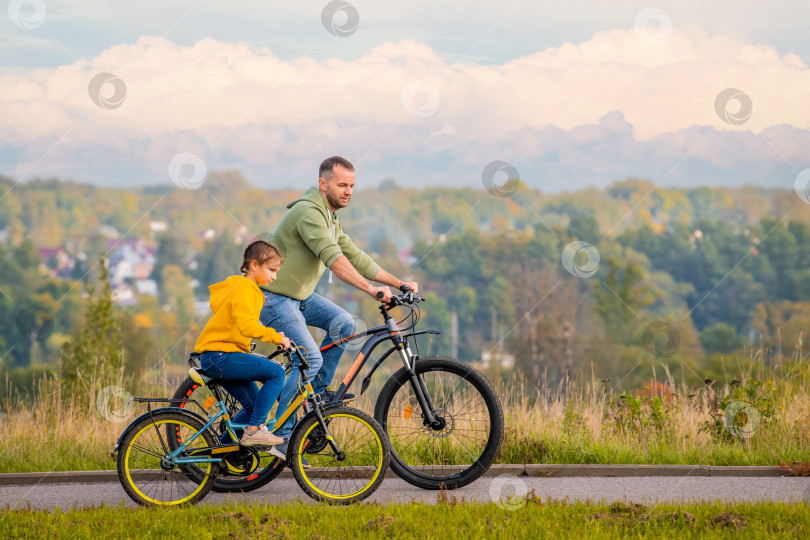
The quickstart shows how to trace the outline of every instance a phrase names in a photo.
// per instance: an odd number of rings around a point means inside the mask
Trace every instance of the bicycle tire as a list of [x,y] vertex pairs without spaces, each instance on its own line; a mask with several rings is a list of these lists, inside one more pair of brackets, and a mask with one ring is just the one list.
[[[341,406],[323,410],[323,418],[335,443],[345,454],[344,460],[337,459],[331,447],[327,445],[318,452],[308,451],[311,433],[320,427],[315,414],[308,415],[296,426],[289,443],[287,456],[298,485],[313,499],[330,504],[345,505],[363,500],[371,495],[382,482],[390,461],[390,451],[383,428],[369,415],[357,409]],[[303,457],[311,463],[309,468],[303,468]]]
[[[146,506],[187,506],[195,504],[206,496],[213,486],[214,480],[219,471],[219,463],[211,463],[199,464],[200,477],[190,478],[179,465],[167,470],[161,466],[161,459],[166,455],[168,432],[187,433],[189,438],[196,432],[200,432],[204,426],[198,419],[186,413],[155,410],[153,414],[139,421],[128,428],[121,440],[117,460],[117,469],[119,481],[127,494],[138,504]],[[216,438],[207,430],[201,432],[200,438],[194,441],[194,446],[212,446],[216,444]]]
[[[504,423],[502,407],[494,388],[482,374],[467,364],[451,358],[431,357],[416,360],[416,373],[425,383],[437,410],[446,422],[445,429],[435,430],[423,424],[421,410],[412,388],[408,370],[404,367],[394,373],[381,390],[375,406],[375,417],[387,434],[391,448],[391,469],[406,482],[424,489],[454,489],[467,485],[482,476],[494,462],[503,441]],[[434,374],[449,374],[446,378],[452,385],[445,383]],[[453,408],[457,402],[463,405],[458,409]],[[468,409],[470,403],[474,408]]]
[[[227,493],[249,492],[260,488],[272,481],[282,472],[285,467],[284,460],[262,452],[259,466],[254,473],[246,475],[236,475],[220,476],[215,479],[212,488],[214,492]],[[206,406],[213,395],[208,387],[212,384],[203,387],[188,377],[178,386],[173,398],[175,405],[182,408],[190,407],[197,408],[187,402],[192,399],[196,400],[207,412],[216,413],[215,403]],[[228,394],[227,390],[220,386],[220,391],[226,394],[226,406],[232,419],[242,409],[237,401]],[[224,423],[221,422],[214,426],[218,433],[224,433]],[[177,447],[172,438],[169,443],[175,445],[173,449]]]

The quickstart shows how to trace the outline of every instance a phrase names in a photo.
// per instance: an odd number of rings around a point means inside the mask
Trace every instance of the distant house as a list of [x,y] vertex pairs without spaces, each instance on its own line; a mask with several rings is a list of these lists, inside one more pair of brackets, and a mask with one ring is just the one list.
[[194,308],[197,315],[200,316],[211,314],[210,302],[208,301],[194,300]]
[[144,279],[140,280],[135,280],[135,286],[139,295],[158,296],[158,287],[156,281],[152,279]]
[[107,241],[105,249],[108,254],[108,266],[110,273],[110,281],[114,284],[121,283],[125,280],[144,280],[148,279],[155,265],[157,254],[157,247],[141,239],[129,238],[113,239]]
[[120,239],[120,233],[114,226],[103,224],[98,227],[98,232],[103,236],[110,239]]
[[125,305],[135,305],[137,302],[134,289],[129,285],[125,283],[118,283],[111,288],[111,298],[116,304]]
[[407,264],[411,265],[416,263],[418,259],[412,254],[412,245],[405,248],[398,252],[397,257],[399,260]]
[[55,248],[38,248],[37,252],[44,264],[44,273],[55,277],[64,278],[68,278],[75,265],[75,261],[70,256],[64,248],[59,247]]

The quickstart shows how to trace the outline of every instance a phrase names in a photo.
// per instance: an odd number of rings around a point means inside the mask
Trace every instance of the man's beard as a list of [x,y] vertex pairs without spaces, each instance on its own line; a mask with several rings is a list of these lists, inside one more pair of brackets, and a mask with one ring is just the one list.
[[345,207],[346,205],[342,204],[339,197],[337,197],[333,194],[327,191],[326,196],[327,200],[331,207],[336,209]]

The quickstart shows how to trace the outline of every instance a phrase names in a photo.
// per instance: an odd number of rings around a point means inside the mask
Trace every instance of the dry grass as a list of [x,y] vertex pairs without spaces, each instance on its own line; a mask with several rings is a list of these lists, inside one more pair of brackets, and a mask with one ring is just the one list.
[[0,472],[11,472],[112,469],[116,466],[109,456],[117,438],[134,415],[126,413],[140,413],[127,402],[129,397],[125,389],[134,386],[144,389],[142,395],[163,396],[170,385],[166,377],[143,378],[136,385],[120,376],[111,380],[87,379],[79,378],[74,392],[56,376],[45,375],[39,382],[31,395],[22,395],[11,388],[7,388],[5,403],[0,403],[4,436],[0,440]]
[[[761,381],[774,414],[764,414],[749,438],[727,435],[724,439],[713,436],[706,426],[716,415],[717,400],[738,386],[713,384],[694,389],[675,383],[666,371],[661,379],[622,398],[598,380],[566,380],[557,387],[531,391],[517,376],[496,384],[504,409],[507,429],[499,463],[622,463],[736,465],[771,465],[810,462],[810,390],[807,361],[796,357],[787,362],[773,362],[774,367],[753,369],[742,378],[742,386],[754,379]],[[0,440],[0,472],[113,469],[114,464],[109,455],[119,434],[131,419],[146,410],[141,404],[131,410],[109,387],[123,387],[140,396],[170,397],[185,374],[183,366],[165,366],[140,380],[81,380],[76,391],[71,393],[57,378],[43,378],[32,396],[21,396],[9,391],[10,398],[0,404],[4,435]],[[367,392],[352,405],[373,413],[374,402],[390,371],[398,367],[393,359],[375,375]],[[344,359],[335,380],[340,381],[350,363]],[[488,373],[490,380],[502,381],[498,373]],[[360,381],[351,389],[359,392]]]
[[[506,416],[507,433],[499,461],[509,463],[620,463],[742,465],[776,465],[781,462],[810,461],[810,397],[806,385],[772,375],[771,381],[777,389],[773,394],[773,416],[761,413],[757,423],[752,419],[750,438],[730,424],[722,437],[713,436],[713,430],[706,428],[717,418],[725,418],[717,408],[718,398],[735,390],[730,384],[720,388],[705,386],[698,390],[672,385],[666,396],[655,396],[643,388],[629,395],[638,402],[637,412],[633,412],[627,400],[623,401],[597,381],[581,386],[572,380],[535,401],[529,399],[517,380],[499,387]],[[657,400],[658,414],[654,411]]]

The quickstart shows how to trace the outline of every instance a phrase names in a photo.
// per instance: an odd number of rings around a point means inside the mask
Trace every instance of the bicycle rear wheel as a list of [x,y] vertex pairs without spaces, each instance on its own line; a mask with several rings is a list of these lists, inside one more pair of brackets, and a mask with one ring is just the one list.
[[[348,407],[336,407],[323,410],[323,417],[330,435],[343,456],[336,455],[329,445],[316,417],[312,414],[300,422],[293,433],[288,446],[288,455],[295,478],[302,489],[316,500],[332,504],[348,504],[365,499],[377,489],[382,481],[389,464],[390,452],[383,429],[371,416],[359,410]],[[302,462],[304,457],[312,467],[304,469]]]
[[[239,463],[239,467],[229,466],[227,459],[222,469],[222,475],[216,478],[212,486],[213,491],[226,493],[247,492],[260,488],[274,479],[283,471],[285,464],[283,460],[269,454],[262,452],[248,457],[248,459],[258,459],[258,464],[245,462]],[[208,415],[212,416],[218,412],[215,397],[208,387],[216,383],[210,383],[206,386],[201,386],[188,377],[180,385],[174,394],[175,406],[192,410],[197,409],[189,400],[195,400],[203,407]],[[232,418],[241,410],[241,406],[236,399],[220,386],[219,390],[223,393],[227,410]],[[220,436],[226,432],[224,421],[220,421],[214,428]],[[177,448],[177,443],[171,439],[172,449]],[[251,472],[244,473],[239,470],[245,467]],[[186,467],[195,467],[193,464]]]
[[[186,441],[203,428],[203,424],[193,416],[184,413],[155,410],[152,415],[143,419],[129,427],[120,444],[117,462],[118,477],[126,493],[138,504],[149,506],[181,506],[194,504],[206,496],[213,486],[214,477],[219,471],[219,463],[199,463],[194,466],[200,474],[194,478],[187,476],[183,469],[189,466],[169,466],[162,462],[169,450],[167,433],[176,433]],[[216,445],[216,440],[209,431],[204,431],[191,444],[189,450]]]
[[441,420],[442,426],[431,427],[427,425],[409,377],[409,371],[403,367],[390,378],[381,391],[375,406],[375,417],[387,433],[391,447],[391,467],[401,478],[415,486],[427,489],[453,489],[467,485],[483,475],[496,458],[503,440],[504,426],[502,407],[493,387],[483,375],[469,365],[450,358],[433,357],[417,360],[415,370],[435,408],[435,416]]

